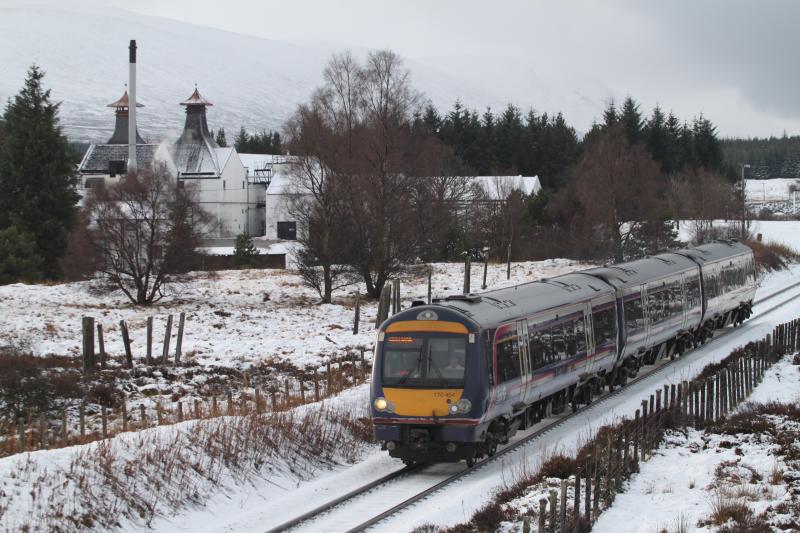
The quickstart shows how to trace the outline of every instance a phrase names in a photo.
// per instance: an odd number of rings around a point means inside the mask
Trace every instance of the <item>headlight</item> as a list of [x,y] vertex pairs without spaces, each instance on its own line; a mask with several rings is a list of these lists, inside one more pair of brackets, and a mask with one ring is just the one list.
[[375,408],[380,411],[384,411],[388,408],[388,403],[386,399],[382,397],[378,397],[374,402]]
[[462,413],[466,413],[470,411],[472,406],[471,402],[467,399],[463,398],[458,401],[456,405],[458,412]]

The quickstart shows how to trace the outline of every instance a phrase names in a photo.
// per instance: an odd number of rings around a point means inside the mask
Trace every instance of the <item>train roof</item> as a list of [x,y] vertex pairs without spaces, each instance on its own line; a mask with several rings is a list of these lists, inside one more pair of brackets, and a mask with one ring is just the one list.
[[613,289],[601,280],[581,273],[573,273],[552,278],[531,282],[478,294],[454,295],[445,298],[434,300],[434,304],[457,310],[486,328],[522,316],[529,315],[549,309],[592,299],[605,295],[613,297]]
[[634,285],[640,285],[658,279],[683,272],[697,269],[697,263],[690,258],[678,253],[664,253],[641,259],[624,263],[595,268],[584,271],[586,274],[598,277],[618,288]]
[[752,250],[747,246],[735,240],[727,241],[720,240],[686,249],[676,251],[675,253],[691,258],[701,264],[707,264],[725,260],[734,257],[746,254],[752,254]]

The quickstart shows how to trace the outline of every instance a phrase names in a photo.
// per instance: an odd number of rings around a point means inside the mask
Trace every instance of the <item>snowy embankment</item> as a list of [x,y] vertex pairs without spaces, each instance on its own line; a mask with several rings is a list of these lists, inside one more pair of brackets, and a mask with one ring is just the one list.
[[239,515],[244,505],[280,497],[293,487],[332,469],[340,469],[363,458],[374,446],[370,445],[371,427],[364,421],[367,414],[366,385],[345,391],[333,400],[299,407],[288,412],[267,415],[228,417],[188,422],[120,435],[112,439],[63,449],[34,452],[0,459],[0,528],[5,531],[18,531],[139,530],[152,527],[157,518],[163,530],[176,530],[170,516],[204,507],[214,512],[204,515],[204,525],[228,523]]
[[[739,507],[742,516],[765,514],[765,521],[784,530],[800,527],[796,513],[800,508],[800,454],[800,420],[774,415],[765,415],[770,423],[758,427],[758,431],[730,434],[713,429],[705,431],[689,429],[684,433],[672,432],[654,457],[640,465],[640,473],[631,479],[594,526],[592,531],[613,533],[655,531],[715,531],[714,518],[725,519],[724,509]],[[788,355],[767,372],[763,381],[737,412],[750,417],[755,404],[778,402],[800,407],[800,369]],[[793,454],[782,448],[779,436],[795,438]]]

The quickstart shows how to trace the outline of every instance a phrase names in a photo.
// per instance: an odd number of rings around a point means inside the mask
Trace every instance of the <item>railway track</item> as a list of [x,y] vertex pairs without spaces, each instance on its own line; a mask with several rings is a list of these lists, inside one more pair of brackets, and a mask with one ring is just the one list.
[[[354,526],[345,526],[338,530],[345,530],[349,533],[366,530],[410,507],[447,487],[486,468],[512,453],[530,445],[549,433],[575,419],[584,415],[587,410],[593,409],[626,392],[634,385],[661,373],[683,358],[676,358],[672,360],[662,360],[653,365],[643,367],[636,379],[629,380],[626,386],[596,397],[592,403],[582,407],[575,412],[562,415],[546,425],[498,450],[494,456],[485,458],[471,467],[463,467],[460,471],[453,473],[431,474],[434,480],[426,479],[427,486],[421,490],[411,487],[410,491],[413,495],[388,508],[378,513]],[[414,465],[393,472],[313,509],[293,519],[268,530],[267,533],[292,530],[322,519],[327,515],[338,509],[378,491],[385,491],[394,484],[402,484],[403,480],[408,480],[411,485],[417,485],[416,475],[431,470],[431,465]],[[798,282],[756,300],[754,306],[761,305],[788,293],[800,286]],[[762,317],[784,306],[793,300],[796,295],[792,295],[754,316],[750,320]],[[729,328],[720,332],[704,346],[716,343],[738,332],[740,328]],[[314,530],[325,530],[324,526]]]

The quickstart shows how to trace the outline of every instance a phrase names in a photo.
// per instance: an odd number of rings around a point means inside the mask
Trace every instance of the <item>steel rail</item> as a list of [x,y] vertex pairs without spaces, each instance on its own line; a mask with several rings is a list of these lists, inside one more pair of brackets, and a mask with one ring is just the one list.
[[347,501],[353,499],[378,487],[399,478],[410,474],[417,470],[421,469],[426,464],[415,464],[398,470],[358,488],[307,512],[293,519],[283,523],[267,531],[266,533],[275,533],[291,529],[302,523],[314,518],[327,512]]

